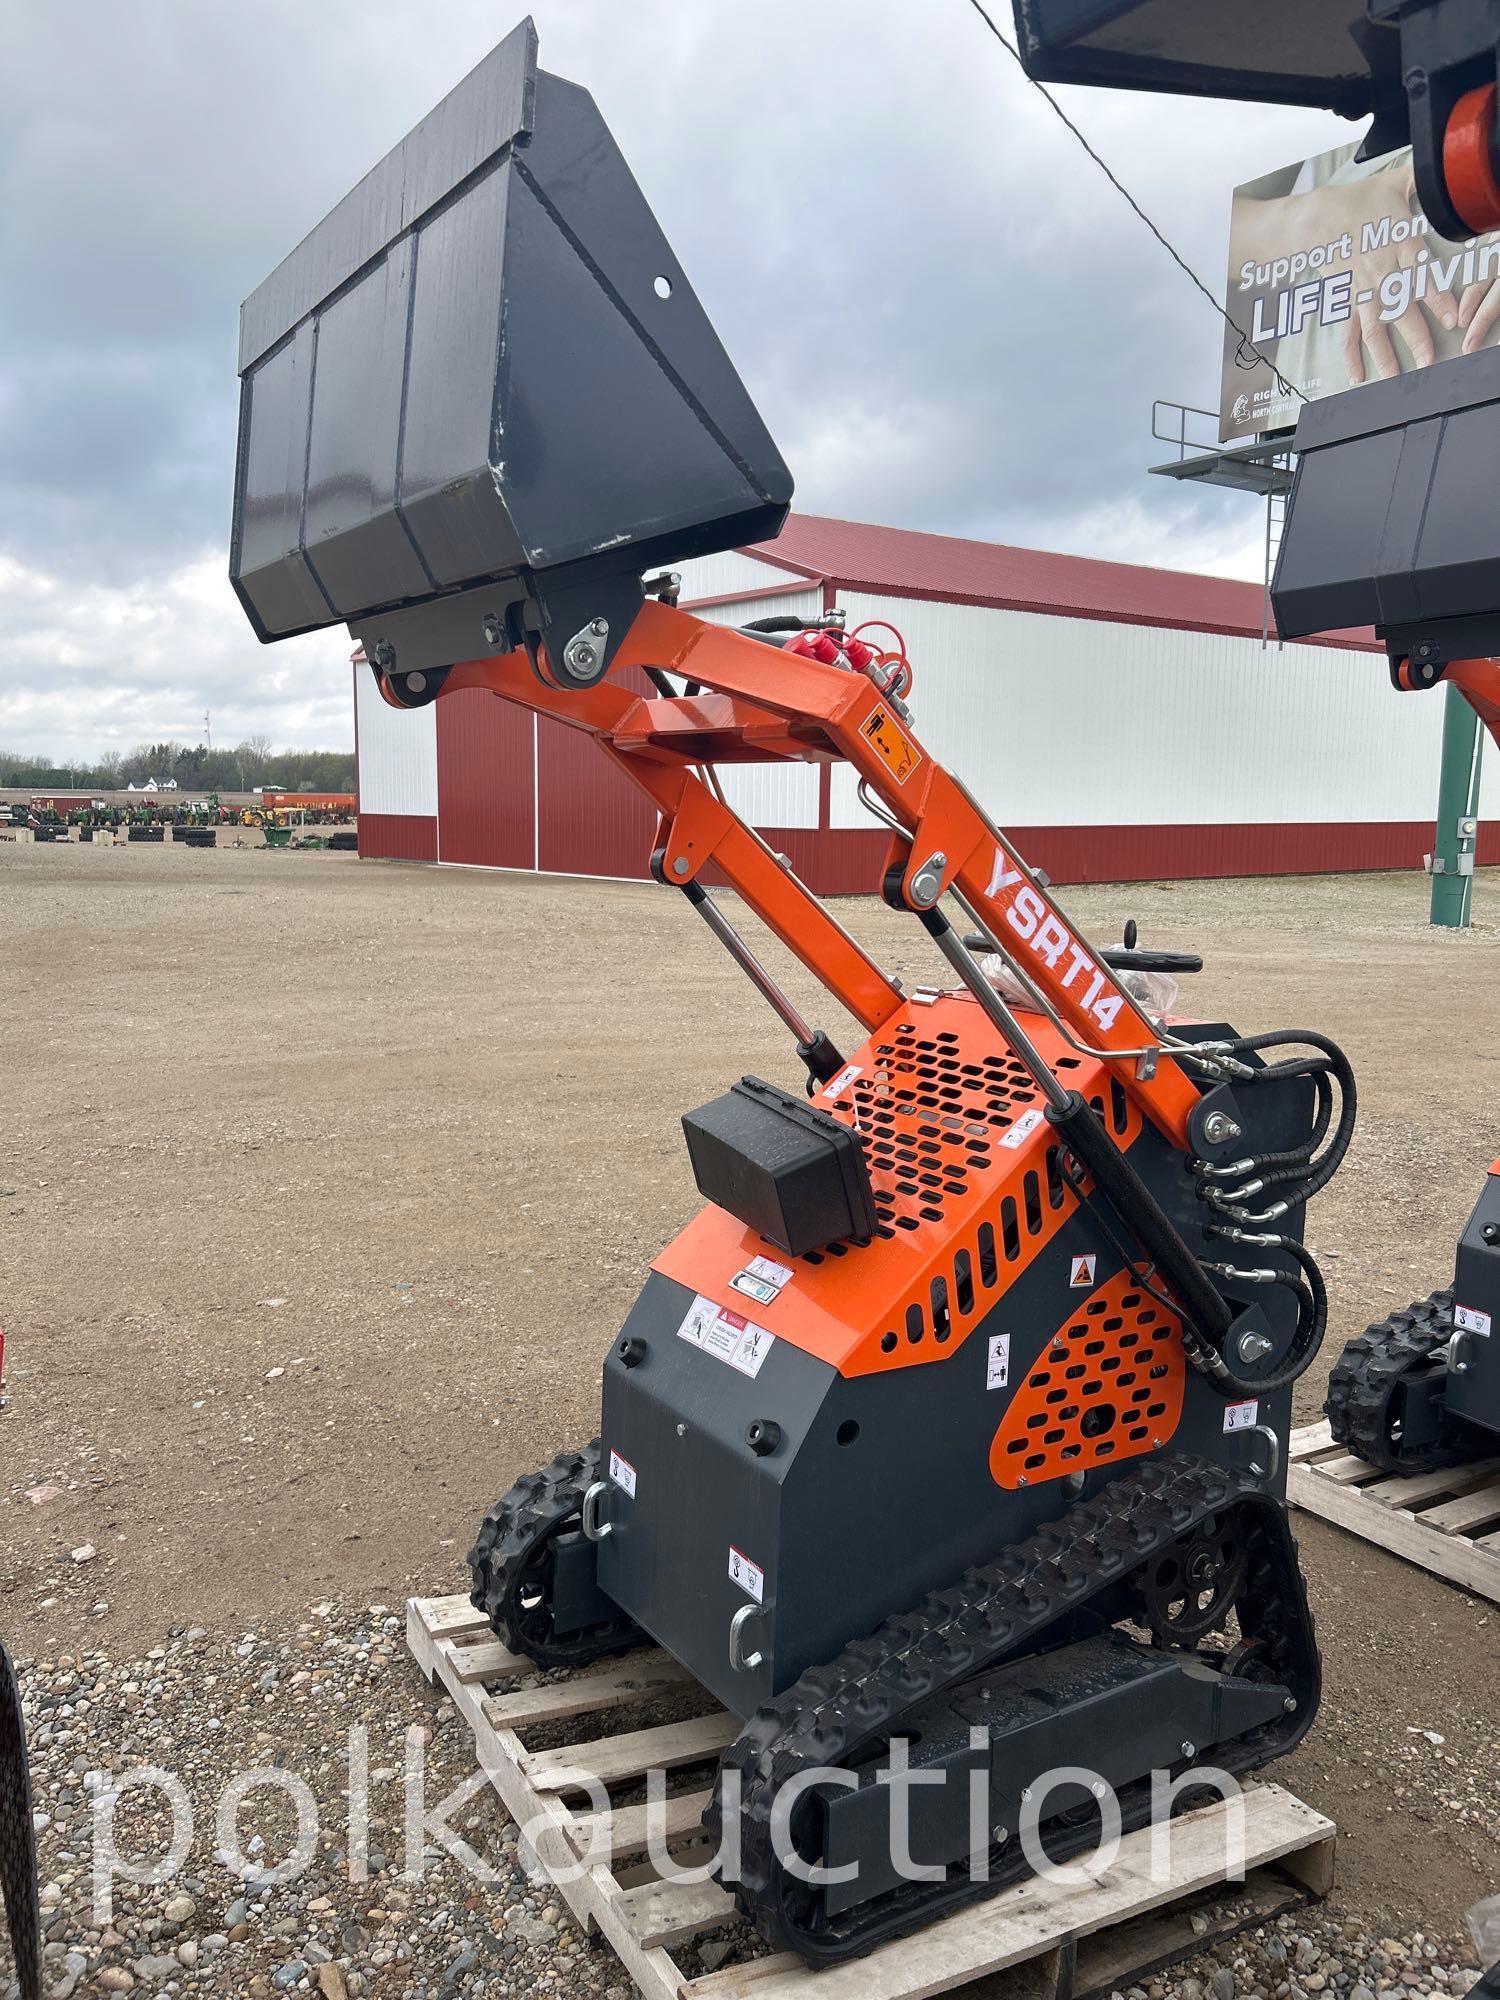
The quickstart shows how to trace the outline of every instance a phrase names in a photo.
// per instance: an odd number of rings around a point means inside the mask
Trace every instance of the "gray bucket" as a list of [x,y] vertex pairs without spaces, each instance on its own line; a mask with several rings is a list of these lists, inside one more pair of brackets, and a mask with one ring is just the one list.
[[644,569],[776,535],[791,501],[791,478],[587,91],[536,68],[536,32],[527,18],[362,180],[247,299],[241,311],[241,399],[230,579],[263,642],[344,622],[385,671],[427,670],[540,640],[555,665],[570,636],[602,617],[611,655],[640,604]]

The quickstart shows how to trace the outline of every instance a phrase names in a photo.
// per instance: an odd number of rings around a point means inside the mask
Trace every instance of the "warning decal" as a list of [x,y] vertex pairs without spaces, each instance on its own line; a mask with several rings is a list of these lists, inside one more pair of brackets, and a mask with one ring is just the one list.
[[1227,1405],[1224,1413],[1223,1428],[1226,1433],[1256,1428],[1258,1416],[1258,1401],[1251,1400]]
[[746,1592],[758,1604],[763,1603],[765,1577],[763,1570],[731,1544],[729,1550],[728,1573],[733,1582]]
[[610,1451],[609,1470],[611,1480],[633,1499],[636,1495],[637,1479],[636,1471],[633,1465],[616,1451]]
[[898,784],[904,784],[921,760],[921,753],[904,733],[887,707],[883,703],[874,709],[861,726],[861,732],[890,770]]
[[990,1337],[988,1345],[986,1386],[989,1391],[1008,1386],[1009,1370],[1010,1335],[1002,1334]]
[[823,1088],[823,1095],[830,1101],[836,1098],[864,1072],[861,1064],[849,1063],[834,1076]]
[[1075,1256],[1071,1261],[1070,1287],[1075,1288],[1092,1288],[1095,1282],[1096,1256],[1091,1254],[1084,1256]]
[[698,1294],[678,1328],[678,1335],[749,1377],[756,1378],[774,1342],[774,1337],[768,1330]]
[[998,1142],[1002,1147],[1012,1150],[1019,1149],[1044,1122],[1044,1111],[1033,1107],[1021,1115]]

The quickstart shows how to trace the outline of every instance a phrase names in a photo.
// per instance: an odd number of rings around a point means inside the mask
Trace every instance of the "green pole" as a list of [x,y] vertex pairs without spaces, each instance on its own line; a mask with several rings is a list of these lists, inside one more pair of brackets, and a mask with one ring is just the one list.
[[1477,831],[1478,796],[1483,736],[1479,718],[1455,685],[1446,686],[1437,818],[1433,850],[1430,919],[1433,924],[1455,929],[1469,926]]

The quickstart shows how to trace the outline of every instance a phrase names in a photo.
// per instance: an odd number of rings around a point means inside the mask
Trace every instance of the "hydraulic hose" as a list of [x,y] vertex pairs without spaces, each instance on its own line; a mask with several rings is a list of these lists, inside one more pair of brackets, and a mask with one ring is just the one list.
[[1272,1374],[1241,1375],[1221,1354],[1215,1357],[1220,1367],[1213,1372],[1216,1381],[1247,1397],[1258,1397],[1290,1385],[1300,1378],[1317,1355],[1326,1332],[1328,1308],[1326,1288],[1316,1261],[1296,1239],[1276,1234],[1256,1234],[1214,1227],[1213,1232],[1256,1247],[1278,1250],[1292,1258],[1300,1268],[1301,1276],[1271,1271],[1268,1280],[1294,1292],[1298,1303],[1298,1319],[1293,1341],[1278,1369]]
[[1338,1084],[1340,1098],[1338,1124],[1323,1157],[1314,1160],[1303,1178],[1294,1171],[1274,1168],[1272,1177],[1277,1183],[1302,1178],[1295,1198],[1306,1202],[1327,1186],[1344,1158],[1352,1137],[1357,1111],[1357,1091],[1352,1067],[1337,1044],[1317,1031],[1277,1031],[1237,1040],[1237,1050],[1256,1052],[1269,1047],[1300,1045],[1320,1051],[1323,1061],[1310,1063],[1304,1058],[1292,1058],[1251,1071],[1241,1082],[1247,1087],[1284,1078],[1313,1075],[1331,1076]]

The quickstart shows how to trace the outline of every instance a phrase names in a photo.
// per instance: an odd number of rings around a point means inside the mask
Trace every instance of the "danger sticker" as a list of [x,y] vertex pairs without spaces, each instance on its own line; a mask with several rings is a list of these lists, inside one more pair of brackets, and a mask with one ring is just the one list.
[[678,1328],[679,1336],[750,1377],[757,1377],[775,1338],[768,1330],[698,1294]]
[[1461,1305],[1454,1305],[1454,1323],[1458,1330],[1489,1337],[1492,1330],[1492,1319],[1490,1314]]
[[861,727],[861,732],[891,772],[898,784],[904,784],[921,761],[921,754],[902,730],[887,707],[882,703],[873,710]]
[[728,1572],[730,1579],[758,1604],[763,1603],[765,1578],[763,1570],[731,1544],[729,1549]]
[[1096,1256],[1092,1254],[1084,1256],[1076,1256],[1071,1260],[1070,1283],[1071,1288],[1092,1288],[1095,1282]]
[[1251,1400],[1227,1405],[1224,1412],[1223,1429],[1225,1433],[1254,1429],[1258,1420],[1258,1401]]
[[1015,1150],[1025,1143],[1044,1121],[1044,1114],[1040,1109],[1034,1108],[1024,1113],[999,1140],[1000,1147]]
[[997,1390],[1009,1385],[1010,1334],[1001,1334],[990,1337],[988,1344],[986,1386],[988,1390]]
[[823,1095],[830,1101],[842,1094],[863,1072],[863,1066],[856,1063],[849,1063],[825,1085]]
[[611,1449],[609,1463],[609,1474],[611,1481],[632,1498],[636,1497],[637,1477],[635,1467],[616,1451]]

